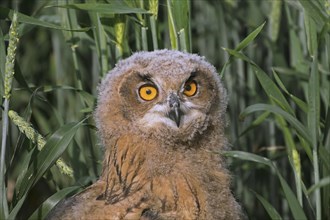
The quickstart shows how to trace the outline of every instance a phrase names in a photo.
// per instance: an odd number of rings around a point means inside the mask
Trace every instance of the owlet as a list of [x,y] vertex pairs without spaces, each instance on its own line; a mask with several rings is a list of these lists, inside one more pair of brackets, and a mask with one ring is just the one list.
[[100,179],[82,192],[58,204],[49,215],[49,219],[181,219],[185,220],[204,219],[241,219],[241,211],[230,190],[230,177],[224,160],[218,153],[227,149],[227,143],[224,133],[227,100],[226,92],[221,83],[215,68],[200,56],[177,51],[165,50],[150,52],[139,52],[126,59],[119,62],[113,70],[109,72],[99,87],[98,104],[95,113],[95,117],[100,136],[105,150],[104,156],[103,169]]

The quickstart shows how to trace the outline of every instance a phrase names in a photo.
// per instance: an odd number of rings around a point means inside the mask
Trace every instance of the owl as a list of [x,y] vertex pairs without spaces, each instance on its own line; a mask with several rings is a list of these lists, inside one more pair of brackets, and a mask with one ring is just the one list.
[[203,58],[197,55],[171,50],[160,50],[151,52],[139,52],[126,59],[119,62],[113,70],[109,72],[99,87],[98,103],[95,112],[95,118],[104,150],[103,171],[98,181],[80,193],[58,204],[49,215],[47,219],[182,219],[186,220],[203,219],[241,219],[241,209],[230,190],[230,175],[226,168],[226,164],[219,152],[226,150],[228,145],[224,133],[227,98],[226,92],[214,67]]

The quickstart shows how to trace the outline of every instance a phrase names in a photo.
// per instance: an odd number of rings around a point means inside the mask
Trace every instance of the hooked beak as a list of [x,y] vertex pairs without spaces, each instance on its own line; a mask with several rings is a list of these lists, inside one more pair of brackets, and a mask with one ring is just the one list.
[[180,125],[180,122],[182,114],[182,111],[180,109],[180,101],[177,95],[173,94],[171,94],[169,98],[168,102],[170,109],[168,116],[168,117],[176,123],[177,127],[181,126]]

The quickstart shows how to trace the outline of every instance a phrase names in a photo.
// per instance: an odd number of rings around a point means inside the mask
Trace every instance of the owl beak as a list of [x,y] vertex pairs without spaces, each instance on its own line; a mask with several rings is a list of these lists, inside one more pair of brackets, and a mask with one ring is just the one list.
[[180,125],[180,123],[182,112],[180,109],[180,101],[177,95],[173,94],[171,94],[168,101],[170,109],[168,116],[168,117],[176,123],[177,127],[181,126]]

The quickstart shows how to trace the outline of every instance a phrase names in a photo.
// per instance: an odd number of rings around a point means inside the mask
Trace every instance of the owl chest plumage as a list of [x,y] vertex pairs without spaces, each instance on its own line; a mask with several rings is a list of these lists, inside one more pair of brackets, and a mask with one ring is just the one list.
[[146,219],[160,218],[171,219],[216,219],[216,213],[209,211],[213,208],[218,205],[218,194],[227,194],[225,186],[227,187],[228,183],[228,176],[217,168],[218,165],[212,163],[214,155],[209,152],[200,150],[198,157],[195,155],[199,152],[192,152],[183,154],[180,150],[176,151],[165,149],[161,150],[153,141],[142,141],[138,136],[136,139],[131,135],[120,138],[113,142],[112,150],[105,161],[105,165],[108,169],[104,170],[103,174],[101,179],[106,182],[105,190],[100,197],[107,203],[111,205],[119,204],[127,198],[130,198],[126,208],[129,212],[133,213],[140,209],[141,215],[150,216]]

